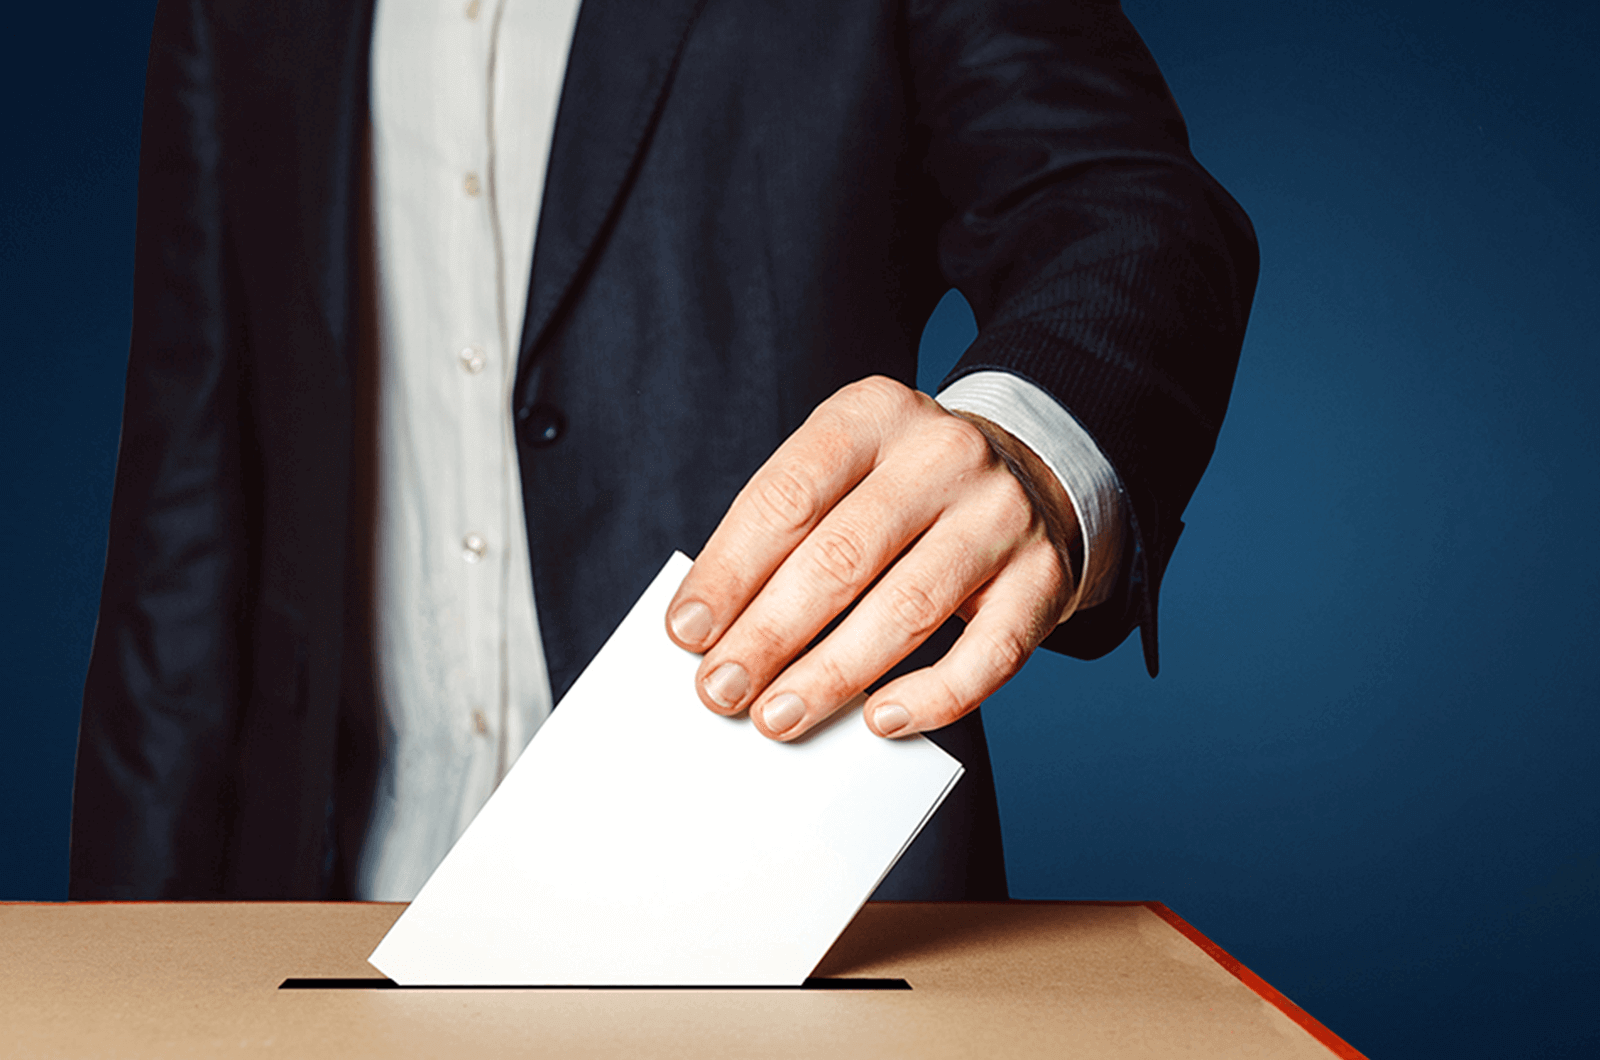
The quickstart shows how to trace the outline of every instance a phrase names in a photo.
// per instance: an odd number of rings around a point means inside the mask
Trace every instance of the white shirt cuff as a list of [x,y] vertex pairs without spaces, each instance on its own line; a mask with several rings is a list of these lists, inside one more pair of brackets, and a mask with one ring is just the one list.
[[1117,474],[1087,430],[1047,392],[1023,378],[1004,371],[985,370],[963,376],[937,394],[936,400],[946,409],[978,415],[1000,426],[1033,451],[1058,478],[1075,512],[1082,533],[1083,567],[1076,590],[1060,618],[1063,622],[1076,611],[1103,602],[1112,591],[1119,570],[1126,522],[1122,487]]

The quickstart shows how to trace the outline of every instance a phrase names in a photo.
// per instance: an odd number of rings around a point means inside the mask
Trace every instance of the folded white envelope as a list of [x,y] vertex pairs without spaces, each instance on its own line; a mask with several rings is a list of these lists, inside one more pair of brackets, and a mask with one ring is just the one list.
[[922,736],[890,741],[873,735],[861,721],[859,703],[802,741],[784,745],[762,737],[746,717],[720,718],[699,703],[692,684],[699,657],[674,646],[664,631],[664,611],[691,562],[675,554],[531,742],[503,782],[369,959],[374,966],[402,985],[798,985],[806,977],[958,780],[962,766]]

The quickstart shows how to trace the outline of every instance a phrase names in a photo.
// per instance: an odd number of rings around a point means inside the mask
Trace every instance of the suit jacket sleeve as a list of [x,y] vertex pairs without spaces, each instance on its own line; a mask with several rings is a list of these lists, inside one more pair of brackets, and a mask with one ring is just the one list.
[[139,179],[134,321],[105,577],[83,707],[74,795],[70,893],[73,898],[204,897],[217,893],[229,794],[227,786],[242,668],[239,627],[244,601],[246,527],[241,444],[246,416],[237,361],[239,338],[228,311],[228,257],[222,217],[212,53],[199,0],[163,0],[158,9],[147,77]]
[[1183,121],[1153,60],[1116,3],[1099,0],[947,3],[913,0],[907,27],[918,122],[928,133],[927,169],[947,212],[939,237],[940,268],[973,306],[980,332],[945,383],[980,369],[1013,372],[1046,390],[1090,432],[1124,484],[1130,519],[1130,543],[1111,599],[1064,622],[1044,645],[1082,658],[1104,655],[1140,625],[1148,668],[1156,672],[1156,604],[1160,580],[1182,527],[1180,516],[1211,455],[1229,396],[1258,267],[1255,238],[1244,212],[1192,157]]

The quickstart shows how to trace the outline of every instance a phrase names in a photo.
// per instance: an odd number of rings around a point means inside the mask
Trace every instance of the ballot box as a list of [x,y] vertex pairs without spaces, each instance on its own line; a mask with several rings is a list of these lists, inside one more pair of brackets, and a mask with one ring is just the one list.
[[404,907],[378,903],[0,903],[0,1056],[144,1058],[319,1057],[793,1057],[1354,1058],[1358,1053],[1158,902],[1001,902],[997,903],[869,903],[802,987],[404,988],[385,980],[365,959]]

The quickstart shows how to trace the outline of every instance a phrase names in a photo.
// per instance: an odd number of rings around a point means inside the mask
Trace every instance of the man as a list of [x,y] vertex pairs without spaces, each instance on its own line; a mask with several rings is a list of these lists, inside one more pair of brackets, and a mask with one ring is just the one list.
[[[1154,671],[1156,590],[1225,407],[1256,270],[1248,221],[1189,154],[1182,123],[1151,60],[1114,3],[811,3],[789,10],[717,0],[464,0],[460,7],[403,0],[284,4],[171,0],[158,9],[142,146],[134,337],[107,574],[85,702],[74,810],[73,897],[409,897],[671,549],[706,545],[664,619],[679,644],[705,653],[698,690],[710,710],[749,712],[765,736],[793,740],[928,641],[865,705],[866,724],[885,738],[926,730],[966,763],[970,774],[879,894],[906,897],[1003,897],[998,823],[976,707],[1040,645],[1094,657],[1140,626]],[[918,330],[947,285],[968,295],[981,329],[935,404],[910,392]]]

